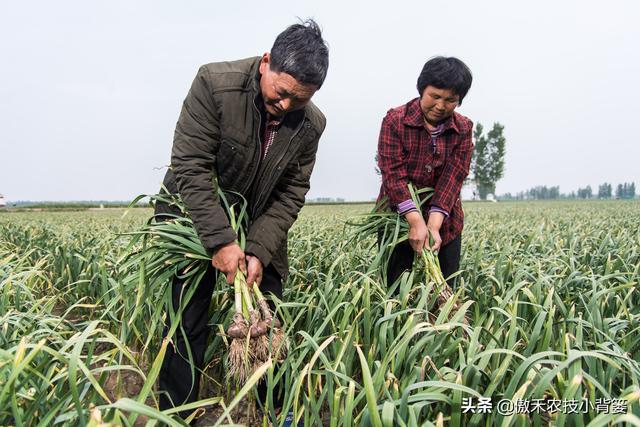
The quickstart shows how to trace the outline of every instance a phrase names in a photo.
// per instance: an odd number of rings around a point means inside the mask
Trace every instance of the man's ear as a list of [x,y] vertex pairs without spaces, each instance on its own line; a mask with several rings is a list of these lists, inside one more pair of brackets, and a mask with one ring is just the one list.
[[263,54],[263,55],[260,62],[259,69],[260,73],[263,74],[265,73],[270,65],[270,54],[271,53],[267,52]]

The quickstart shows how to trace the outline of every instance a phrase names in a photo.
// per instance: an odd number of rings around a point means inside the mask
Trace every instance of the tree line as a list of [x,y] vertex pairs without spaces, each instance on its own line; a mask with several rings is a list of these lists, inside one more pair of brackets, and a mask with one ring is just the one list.
[[614,193],[612,184],[606,182],[598,186],[598,190],[596,194],[590,185],[576,190],[569,193],[560,193],[560,186],[537,186],[525,191],[522,191],[515,194],[507,193],[501,195],[496,198],[499,200],[543,200],[566,199],[633,199],[636,195],[635,182],[617,184]]

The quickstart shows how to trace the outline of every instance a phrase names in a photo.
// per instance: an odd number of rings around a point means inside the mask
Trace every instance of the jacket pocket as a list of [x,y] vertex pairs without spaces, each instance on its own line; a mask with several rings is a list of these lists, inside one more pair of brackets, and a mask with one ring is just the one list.
[[221,141],[218,151],[216,161],[216,166],[219,178],[222,177],[237,176],[243,169],[242,164],[245,162],[243,158],[247,157],[247,148],[237,141],[224,137]]

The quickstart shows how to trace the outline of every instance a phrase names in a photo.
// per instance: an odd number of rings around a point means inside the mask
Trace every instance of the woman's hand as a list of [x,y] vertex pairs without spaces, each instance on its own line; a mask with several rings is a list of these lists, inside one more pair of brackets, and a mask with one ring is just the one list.
[[405,217],[410,226],[408,237],[409,242],[412,248],[415,252],[420,253],[424,247],[428,234],[427,224],[419,211],[413,211],[406,214]]
[[431,237],[433,241],[433,245],[432,246],[428,240],[426,243],[426,247],[435,252],[439,250],[442,244],[442,240],[440,234],[440,229],[445,218],[444,213],[434,211],[429,214],[428,222],[426,226]]

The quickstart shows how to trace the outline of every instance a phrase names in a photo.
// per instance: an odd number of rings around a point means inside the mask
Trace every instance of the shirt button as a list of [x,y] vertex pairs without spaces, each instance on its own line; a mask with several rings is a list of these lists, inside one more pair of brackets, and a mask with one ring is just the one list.
[[433,169],[431,165],[426,165],[425,168],[428,173],[432,172]]

